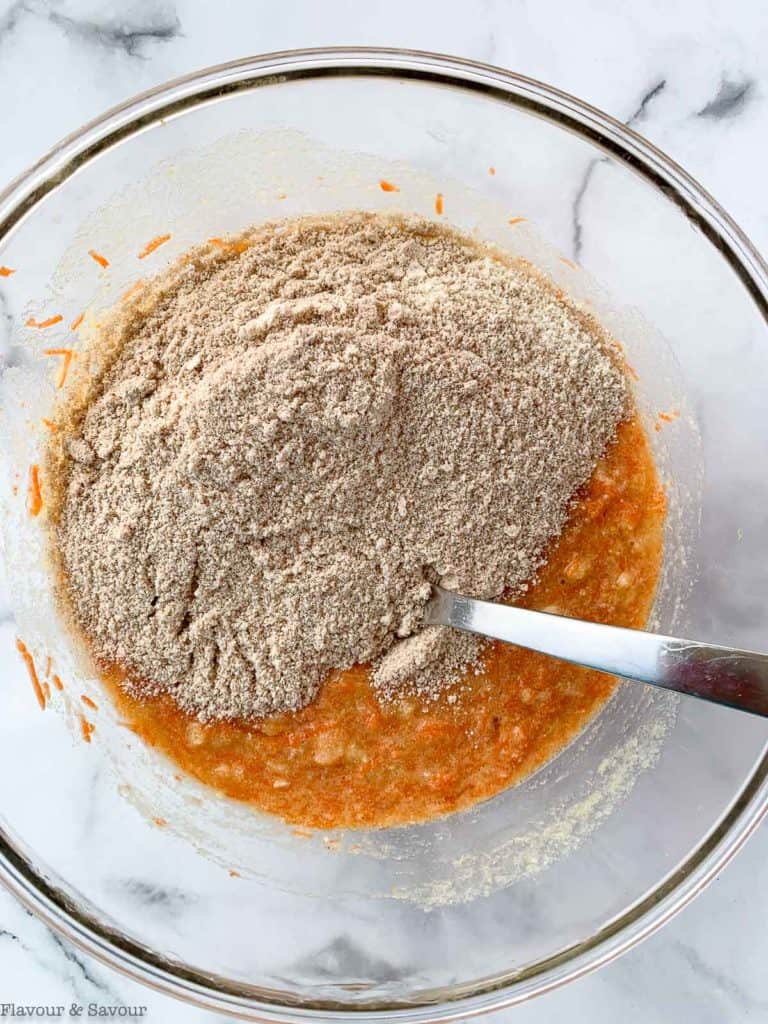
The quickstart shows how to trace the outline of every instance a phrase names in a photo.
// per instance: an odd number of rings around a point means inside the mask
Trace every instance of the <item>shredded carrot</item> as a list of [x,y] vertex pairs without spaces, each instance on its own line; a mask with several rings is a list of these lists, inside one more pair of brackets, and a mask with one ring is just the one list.
[[24,642],[18,636],[16,639],[16,646],[24,661],[28,671],[36,698],[42,710],[45,710],[46,704],[45,695],[40,683],[33,657]]
[[657,419],[654,425],[655,432],[660,432],[665,424],[673,422],[678,418],[680,414],[678,410],[672,410],[670,413],[662,412],[657,413]]
[[242,878],[241,874],[237,871],[233,869],[229,869],[229,876],[235,878]]
[[18,485],[14,484],[13,486],[12,484],[12,492],[14,496],[18,495]]
[[572,269],[577,269],[576,263],[569,259],[565,257],[560,257],[561,262],[562,262],[566,265]]
[[74,350],[67,348],[57,348],[55,349],[46,349],[43,354],[47,356],[61,356],[63,360],[59,377],[57,384],[57,388],[62,388],[66,382],[71,362],[74,356]]
[[51,692],[49,684],[46,680],[42,683],[42,687],[46,703],[50,702],[51,698]]
[[166,234],[164,235],[159,235],[152,239],[138,255],[138,259],[143,259],[150,255],[158,248],[165,243],[171,238],[171,234]]
[[103,268],[110,266],[110,261],[105,257],[103,255],[92,249],[88,251],[88,255],[98,264]]
[[91,698],[86,695],[81,695],[81,700],[85,705],[94,710],[98,710],[98,706]]
[[64,317],[60,314],[57,314],[42,321],[38,321],[33,317],[28,318],[26,322],[26,326],[39,329],[44,329],[54,325],[62,321]]
[[57,690],[61,692],[64,688],[62,683],[58,675],[54,673],[51,678],[52,678],[53,683]]
[[33,464],[30,469],[29,477],[28,496],[28,511],[30,515],[34,517],[38,515],[42,509],[43,503],[40,481],[40,472],[38,464]]
[[435,200],[435,213],[438,215],[442,215],[444,211],[444,197],[442,193],[437,193]]
[[70,330],[75,331],[80,326],[83,321],[85,313],[81,312],[70,325]]
[[0,277],[9,277],[17,271],[15,269],[4,265],[0,267]]
[[44,671],[44,675],[47,679],[51,673],[52,663],[52,659],[49,654],[46,659],[45,669]]
[[230,241],[217,237],[208,238],[208,242],[218,248],[227,249],[237,254],[244,252],[249,248],[250,244],[247,240],[241,239]]
[[382,191],[387,192],[398,192],[400,191],[399,187],[388,181],[382,179],[379,181],[379,185]]
[[520,216],[518,217],[510,218],[508,221],[509,225],[513,226],[519,223],[527,221],[525,217]]
[[157,826],[162,828],[167,826],[168,823],[167,820],[159,816],[155,816],[151,819]]
[[121,295],[120,300],[122,302],[126,300],[140,289],[143,279],[139,279],[131,286]]
[[86,743],[90,743],[92,734],[95,732],[95,725],[89,722],[85,717],[81,715],[80,720],[81,734],[83,739]]
[[56,432],[59,429],[57,424],[49,419],[44,417],[41,421],[46,428],[52,432]]
[[496,169],[493,165],[488,168],[488,174],[492,176],[496,175]]

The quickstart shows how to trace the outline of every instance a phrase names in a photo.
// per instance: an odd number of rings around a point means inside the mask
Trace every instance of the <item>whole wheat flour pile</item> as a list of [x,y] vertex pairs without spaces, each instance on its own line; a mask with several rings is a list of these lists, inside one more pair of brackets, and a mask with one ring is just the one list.
[[96,656],[127,668],[137,692],[170,691],[180,706],[204,719],[260,716],[305,706],[332,670],[374,660],[374,683],[383,690],[407,685],[432,697],[480,655],[479,641],[441,629],[417,630],[430,581],[486,598],[521,590],[540,564],[545,544],[562,529],[574,491],[587,479],[629,405],[625,377],[589,319],[567,306],[546,283],[522,265],[510,265],[462,237],[420,219],[353,214],[267,225],[239,244],[199,249],[127,304],[101,331],[101,371],[73,407],[54,466],[60,483],[55,533],[69,603]]

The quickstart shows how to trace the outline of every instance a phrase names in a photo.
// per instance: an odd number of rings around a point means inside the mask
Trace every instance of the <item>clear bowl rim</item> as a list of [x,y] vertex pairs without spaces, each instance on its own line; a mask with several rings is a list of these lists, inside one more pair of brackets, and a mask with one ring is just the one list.
[[[559,89],[499,67],[462,58],[408,49],[364,47],[327,47],[273,52],[212,66],[169,81],[112,108],[69,135],[0,192],[0,242],[52,191],[98,154],[156,122],[230,93],[306,78],[376,75],[427,81],[479,93],[531,111],[581,136],[631,167],[679,207],[707,237],[734,270],[768,324],[768,266],[754,245],[716,200],[671,158],[630,128],[596,108]],[[286,1022],[348,1018],[363,1021],[434,1022],[461,1019],[511,1006],[559,987],[615,959],[661,927],[703,890],[731,859],[768,812],[768,756],[766,752],[716,829],[702,840],[680,868],[621,916],[586,940],[526,969],[418,995],[410,1002],[354,1004],[289,997],[285,994],[249,989],[169,963],[150,950],[99,924],[37,873],[24,854],[0,828],[0,882],[48,926],[103,963],[156,990],[202,1008],[248,1019]]]

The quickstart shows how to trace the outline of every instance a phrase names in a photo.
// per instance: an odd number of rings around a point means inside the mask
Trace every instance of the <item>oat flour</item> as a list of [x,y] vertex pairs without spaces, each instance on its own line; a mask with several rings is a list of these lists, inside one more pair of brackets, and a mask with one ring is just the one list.
[[303,707],[332,670],[375,661],[374,683],[384,691],[406,685],[432,697],[482,653],[478,639],[438,628],[418,631],[430,580],[482,598],[521,591],[540,563],[546,543],[562,529],[574,491],[587,480],[629,403],[624,375],[593,321],[567,304],[538,274],[422,219],[360,214],[283,222],[252,231],[241,244],[200,248],[125,304],[110,318],[94,351],[102,366],[73,405],[52,462],[60,483],[54,530],[69,603],[96,656],[125,666],[137,692],[165,692],[201,719],[259,716]]

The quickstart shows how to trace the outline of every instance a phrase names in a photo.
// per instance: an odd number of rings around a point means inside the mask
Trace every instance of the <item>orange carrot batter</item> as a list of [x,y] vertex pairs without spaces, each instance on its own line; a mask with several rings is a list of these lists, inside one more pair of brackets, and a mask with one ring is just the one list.
[[[135,732],[199,780],[228,795],[300,825],[323,828],[384,826],[431,819],[485,800],[534,771],[574,737],[613,693],[616,683],[611,677],[499,643],[491,646],[484,669],[432,704],[408,696],[381,705],[370,686],[368,666],[358,666],[329,680],[311,705],[299,712],[252,723],[224,722],[203,725],[182,713],[168,696],[140,701],[123,693],[117,669],[104,673],[122,713]],[[650,610],[661,563],[665,502],[645,435],[637,419],[620,426],[617,439],[580,495],[566,529],[550,551],[547,564],[521,605],[626,626],[643,627]]]

